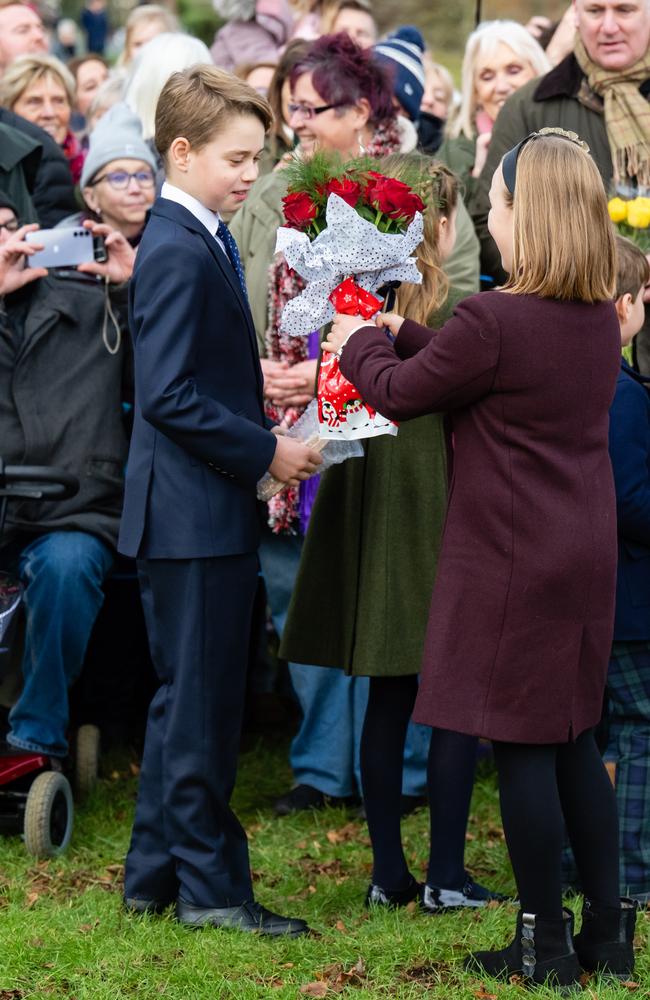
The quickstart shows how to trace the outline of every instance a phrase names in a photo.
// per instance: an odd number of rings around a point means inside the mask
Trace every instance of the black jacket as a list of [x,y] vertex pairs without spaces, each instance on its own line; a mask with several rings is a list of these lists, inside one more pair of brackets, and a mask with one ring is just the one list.
[[59,221],[78,209],[74,193],[74,187],[69,167],[63,152],[54,140],[40,128],[18,115],[4,108],[0,108],[0,123],[12,126],[42,146],[41,158],[33,178],[28,183],[36,216],[22,221],[37,221],[42,228],[53,228]]
[[[124,378],[131,350],[126,327],[125,290],[120,289],[124,312],[113,299],[113,308],[122,320],[122,345],[114,355],[108,352],[102,337],[105,308],[104,287],[98,280],[75,274],[67,277],[49,275],[6,298],[7,313],[0,320],[0,454],[8,464],[57,465],[79,477],[81,485],[78,495],[62,502],[27,502],[10,504],[3,545],[18,533],[40,534],[56,530],[81,530],[92,534],[115,546],[122,506],[124,469],[128,444],[122,404],[125,397]],[[113,346],[117,334],[109,320],[107,340]]]

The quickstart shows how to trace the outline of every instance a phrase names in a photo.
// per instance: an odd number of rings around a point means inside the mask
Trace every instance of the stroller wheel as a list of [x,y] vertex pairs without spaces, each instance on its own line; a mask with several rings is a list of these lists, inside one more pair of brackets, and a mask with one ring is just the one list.
[[100,743],[100,731],[95,725],[85,724],[78,729],[76,739],[76,747],[74,769],[74,782],[75,792],[79,798],[83,798],[91,792],[96,783],[98,775]]
[[73,823],[73,805],[71,788],[67,778],[59,772],[49,771],[38,775],[32,784],[27,797],[24,819],[24,838],[26,850],[32,855],[39,858],[53,857],[63,852],[67,847],[71,838]]

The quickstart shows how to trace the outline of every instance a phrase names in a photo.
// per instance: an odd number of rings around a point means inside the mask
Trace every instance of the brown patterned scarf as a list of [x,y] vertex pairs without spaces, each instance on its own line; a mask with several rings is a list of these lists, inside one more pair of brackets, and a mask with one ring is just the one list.
[[639,90],[640,85],[650,78],[650,52],[625,70],[609,70],[599,66],[588,55],[581,38],[577,35],[574,51],[577,62],[585,74],[590,89],[603,98],[606,130],[611,151],[615,182],[636,178],[639,185],[650,186],[650,105]]

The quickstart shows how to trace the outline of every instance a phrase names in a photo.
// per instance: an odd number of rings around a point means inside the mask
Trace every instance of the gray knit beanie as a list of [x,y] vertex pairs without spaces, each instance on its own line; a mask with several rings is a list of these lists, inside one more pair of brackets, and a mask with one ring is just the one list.
[[155,173],[157,165],[153,153],[142,137],[142,128],[139,118],[125,103],[119,102],[111,107],[99,121],[90,136],[89,150],[81,173],[80,184],[81,190],[90,182],[102,167],[114,160],[121,159],[131,159],[145,161]]

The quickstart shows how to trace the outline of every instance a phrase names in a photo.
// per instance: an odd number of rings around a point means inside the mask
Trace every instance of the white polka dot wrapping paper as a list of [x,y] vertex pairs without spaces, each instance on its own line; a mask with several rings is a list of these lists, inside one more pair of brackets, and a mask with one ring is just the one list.
[[356,283],[372,293],[391,281],[422,283],[422,277],[416,265],[415,251],[423,237],[423,221],[421,213],[417,213],[404,234],[381,234],[372,223],[363,218],[337,194],[331,194],[328,199],[326,214],[327,227],[312,242],[305,233],[284,226],[278,229],[275,252],[282,252],[287,262],[307,283],[307,287],[284,307],[281,320],[281,330],[291,335],[306,335],[330,322],[335,312],[328,296],[346,277],[353,276]]
[[[414,252],[422,240],[424,219],[418,211],[403,234],[381,233],[375,225],[363,218],[337,194],[330,194],[326,210],[326,228],[312,241],[305,233],[286,227],[278,228],[275,253],[282,252],[287,262],[306,282],[306,288],[285,306],[281,318],[282,331],[295,336],[305,336],[329,323],[336,314],[329,295],[347,278],[353,277],[355,283],[372,294],[390,282],[422,283],[422,277],[417,267]],[[323,360],[319,377],[318,404],[320,439],[353,440],[397,433],[397,425],[377,412],[360,398],[358,391],[344,377],[340,371],[338,358],[330,357]]]

